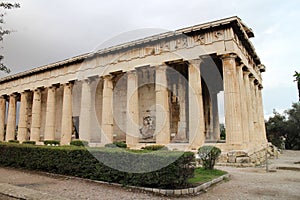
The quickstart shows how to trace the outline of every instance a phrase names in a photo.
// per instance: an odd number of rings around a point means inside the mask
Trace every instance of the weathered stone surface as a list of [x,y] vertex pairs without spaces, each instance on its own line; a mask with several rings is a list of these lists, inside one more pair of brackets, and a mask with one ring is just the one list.
[[230,151],[229,153],[228,151],[228,156],[238,157],[242,157],[247,156],[247,152],[243,151]]
[[236,160],[237,163],[249,163],[250,162],[250,158],[248,157],[237,157]]
[[228,162],[231,163],[235,163],[236,161],[236,157],[234,156],[229,156],[228,158]]
[[181,195],[182,194],[182,190],[174,190],[174,195]]
[[184,195],[189,193],[189,190],[187,189],[183,189],[182,188],[181,193]]

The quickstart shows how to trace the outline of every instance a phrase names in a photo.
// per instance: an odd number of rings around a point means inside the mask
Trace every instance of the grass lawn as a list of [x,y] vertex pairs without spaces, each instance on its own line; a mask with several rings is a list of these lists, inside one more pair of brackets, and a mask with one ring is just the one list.
[[189,179],[188,182],[189,183],[192,185],[199,185],[206,182],[210,181],[215,178],[216,178],[225,174],[227,174],[227,172],[220,170],[216,169],[210,170],[206,170],[203,168],[196,168],[194,173],[194,177]]

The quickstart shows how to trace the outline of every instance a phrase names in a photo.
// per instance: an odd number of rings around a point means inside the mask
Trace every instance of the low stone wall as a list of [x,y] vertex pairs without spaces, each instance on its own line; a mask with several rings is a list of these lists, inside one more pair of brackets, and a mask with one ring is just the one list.
[[278,150],[274,145],[270,144],[269,143],[268,147],[264,147],[253,149],[251,150],[253,151],[241,150],[235,150],[227,152],[222,153],[217,161],[217,165],[228,166],[236,166],[247,167],[260,165],[265,163],[266,157],[266,156],[271,157],[278,157]]

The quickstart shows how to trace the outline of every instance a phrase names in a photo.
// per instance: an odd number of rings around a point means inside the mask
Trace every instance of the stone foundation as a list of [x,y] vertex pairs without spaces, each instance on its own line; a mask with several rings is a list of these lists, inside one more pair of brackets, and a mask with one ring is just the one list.
[[255,148],[253,148],[249,150],[234,150],[222,153],[217,161],[217,165],[226,166],[239,166],[243,167],[252,166],[256,166],[264,164],[266,159],[266,154],[268,157],[278,157],[278,151],[277,147],[276,147],[270,143],[269,143],[267,147]]

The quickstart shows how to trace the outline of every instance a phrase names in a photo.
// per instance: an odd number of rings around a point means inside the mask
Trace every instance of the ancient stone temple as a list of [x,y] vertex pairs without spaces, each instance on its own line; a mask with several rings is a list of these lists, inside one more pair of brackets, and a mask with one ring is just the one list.
[[[166,145],[171,149],[195,150],[206,144],[215,145],[221,148],[223,152],[228,152],[226,159],[236,162],[239,156],[233,153],[238,151],[244,158],[243,162],[247,162],[247,156],[263,149],[267,144],[264,122],[262,99],[262,78],[261,74],[265,69],[256,53],[252,44],[249,39],[255,36],[252,31],[237,16],[164,33],[103,49],[26,71],[0,79],[0,141],[18,140],[21,142],[29,140],[41,143],[46,140],[59,140],[62,145],[69,144],[71,140],[78,139],[88,141],[90,146],[101,146],[114,141],[125,141],[130,148],[139,148],[151,144],[161,144]],[[225,116],[226,139],[220,137],[220,121]],[[220,105],[224,105],[224,116],[220,114]]]

